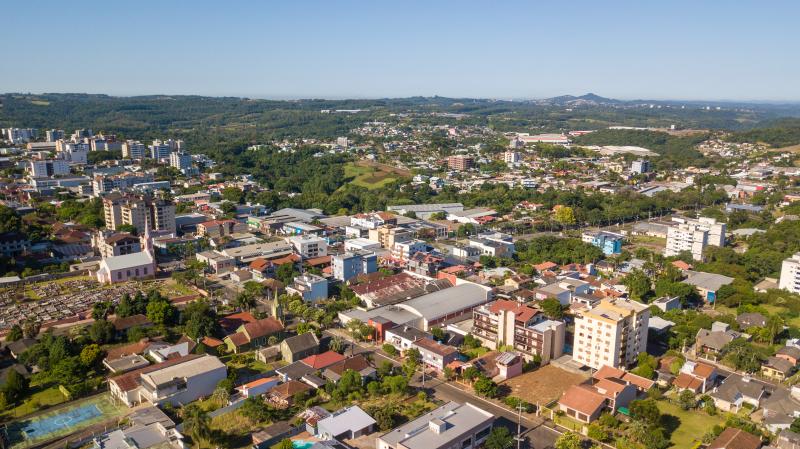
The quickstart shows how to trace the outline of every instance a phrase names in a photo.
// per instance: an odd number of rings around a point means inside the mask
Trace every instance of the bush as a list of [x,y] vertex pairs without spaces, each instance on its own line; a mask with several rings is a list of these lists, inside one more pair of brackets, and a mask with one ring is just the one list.
[[398,351],[397,350],[393,345],[387,343],[382,346],[383,351],[393,357],[398,355]]

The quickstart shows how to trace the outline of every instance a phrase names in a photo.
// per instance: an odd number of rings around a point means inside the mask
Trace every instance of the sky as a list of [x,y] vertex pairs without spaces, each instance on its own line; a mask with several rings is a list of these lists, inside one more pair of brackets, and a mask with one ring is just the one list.
[[286,1],[191,0],[83,1],[10,0],[3,2],[4,21],[0,27],[0,92],[83,92],[115,95],[184,94],[262,98],[365,98],[435,96],[516,99],[587,93],[622,99],[741,100],[800,101],[800,33],[796,32],[800,2],[793,0],[757,1],[673,0],[667,1],[485,1],[458,0]]

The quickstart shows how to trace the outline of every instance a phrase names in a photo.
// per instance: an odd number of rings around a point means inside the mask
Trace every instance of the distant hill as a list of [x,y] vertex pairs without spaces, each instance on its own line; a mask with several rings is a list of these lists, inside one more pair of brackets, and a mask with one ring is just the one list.
[[564,106],[577,106],[586,105],[590,106],[603,105],[614,105],[624,103],[619,100],[603,97],[593,93],[589,93],[581,96],[565,95],[534,101],[538,104],[544,104]]

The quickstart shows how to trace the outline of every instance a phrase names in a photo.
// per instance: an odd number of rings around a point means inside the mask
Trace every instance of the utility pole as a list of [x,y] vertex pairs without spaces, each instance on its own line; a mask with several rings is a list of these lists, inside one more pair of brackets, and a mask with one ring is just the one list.
[[515,439],[517,443],[517,449],[521,449],[521,444],[523,439],[521,433],[521,417],[522,405],[522,401],[520,400],[517,405],[518,417],[518,430]]

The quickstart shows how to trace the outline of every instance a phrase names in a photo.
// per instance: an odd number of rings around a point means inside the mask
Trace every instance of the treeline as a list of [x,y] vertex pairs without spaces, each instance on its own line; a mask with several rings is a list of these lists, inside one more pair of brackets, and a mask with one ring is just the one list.
[[631,130],[605,129],[580,136],[574,140],[578,145],[624,145],[639,146],[657,152],[661,157],[656,160],[656,167],[666,169],[677,167],[684,167],[689,165],[702,166],[708,165],[708,161],[695,149],[696,145],[708,139],[709,134],[701,133],[684,136],[673,136],[667,133],[655,131]]
[[735,132],[726,137],[728,141],[742,143],[746,142],[755,143],[759,142],[764,143],[776,148],[800,144],[800,119],[796,118],[787,118],[768,122],[754,129],[746,131]]

